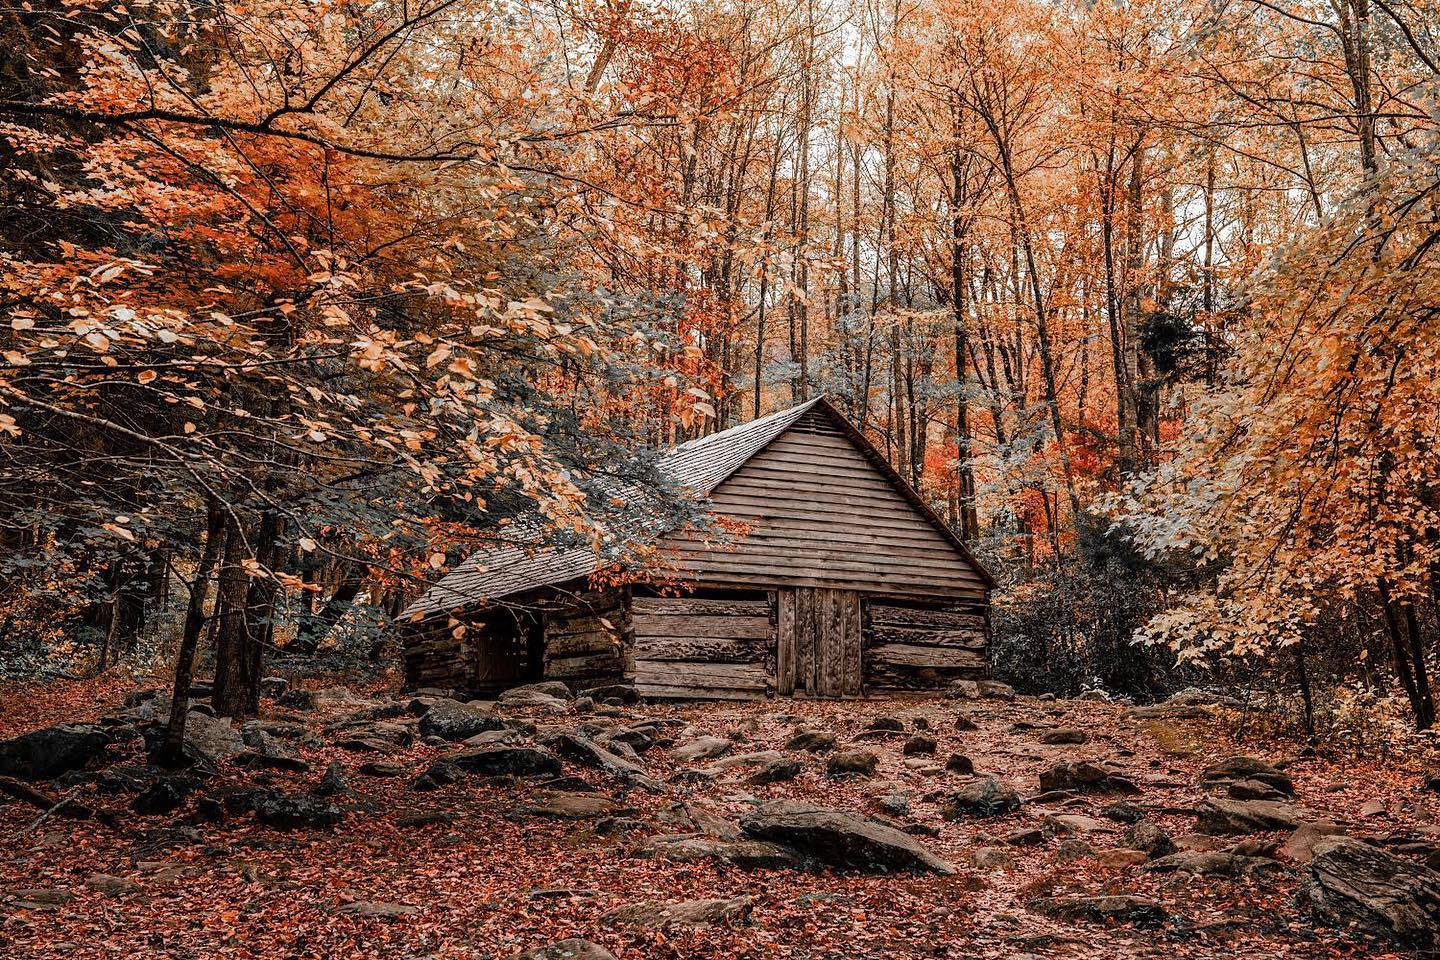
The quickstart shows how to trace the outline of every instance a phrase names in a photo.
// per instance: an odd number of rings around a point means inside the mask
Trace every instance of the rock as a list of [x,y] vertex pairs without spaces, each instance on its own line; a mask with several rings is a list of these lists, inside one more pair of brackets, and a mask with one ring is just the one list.
[[1148,706],[1133,707],[1124,711],[1123,718],[1133,720],[1182,719],[1198,719],[1210,717],[1210,712],[1200,706],[1191,706],[1160,704]]
[[1093,818],[1078,814],[1060,814],[1047,817],[1044,822],[1046,829],[1053,834],[1060,835],[1088,835],[1098,833],[1114,832],[1116,828],[1107,825]]
[[728,899],[713,899],[673,902],[645,901],[612,909],[601,916],[601,922],[608,925],[653,929],[662,929],[672,927],[696,927],[716,923],[742,920],[748,917],[753,908],[753,899],[747,896]]
[[257,819],[262,823],[275,829],[329,828],[339,822],[342,816],[340,809],[324,799],[312,795],[290,794],[279,791],[262,791],[254,799],[253,808]]
[[927,755],[932,755],[936,752],[938,744],[935,738],[929,736],[917,734],[909,738],[902,747],[902,754],[906,756]]
[[632,705],[639,702],[639,695],[633,686],[622,684],[607,684],[588,689],[586,693],[597,703],[608,704],[616,703],[624,705]]
[[1149,858],[1161,858],[1176,852],[1177,846],[1159,826],[1151,822],[1143,821],[1126,828],[1122,834],[1122,840],[1129,847],[1143,851]]
[[112,742],[111,735],[98,726],[85,724],[64,724],[36,730],[0,743],[0,775],[32,779],[50,779],[71,771],[82,770],[99,764],[108,759],[108,747]]
[[1246,877],[1267,869],[1280,869],[1279,864],[1267,858],[1245,856],[1223,851],[1183,851],[1153,860],[1145,869],[1154,872],[1177,872],[1205,876],[1220,876],[1236,878]]
[[671,751],[676,759],[684,761],[692,761],[718,758],[730,752],[733,747],[733,741],[712,736],[702,736],[678,747]]
[[191,777],[166,777],[158,780],[133,800],[132,807],[136,813],[147,816],[163,814],[177,809],[196,788],[197,782]]
[[265,769],[289,772],[306,772],[311,768],[308,762],[288,751],[272,753],[260,750],[248,750],[234,756],[233,761],[236,765],[249,769]]
[[348,791],[349,787],[344,775],[344,766],[337,762],[331,762],[322,776],[311,792],[318,796],[325,797],[337,795]]
[[656,742],[655,730],[637,727],[629,727],[610,731],[603,738],[603,745],[622,744],[637,754],[642,753],[654,746]]
[[421,913],[420,907],[405,904],[385,902],[367,901],[357,901],[342,906],[338,912],[344,914],[373,919],[388,919],[392,920]]
[[836,746],[837,740],[836,736],[829,731],[813,730],[797,730],[786,744],[786,749],[792,751],[819,752],[831,750]]
[[1361,805],[1358,811],[1358,816],[1366,818],[1387,817],[1388,813],[1383,802],[1379,800],[1370,800]]
[[358,767],[356,771],[363,775],[384,778],[390,778],[404,776],[409,772],[409,768],[402,764],[379,761],[370,761]]
[[[1249,782],[1267,787],[1282,797],[1294,797],[1294,782],[1287,774],[1270,764],[1257,758],[1245,756],[1230,757],[1201,771],[1200,778],[1201,785],[1207,787],[1224,786],[1231,787],[1238,784]],[[1239,799],[1280,799],[1272,796],[1247,796],[1231,793]],[[1246,789],[1252,793],[1257,792],[1263,788],[1253,785]]]
[[941,816],[947,820],[956,820],[969,817],[993,817],[1014,811],[1021,806],[1021,798],[1015,789],[993,777],[984,777],[963,784],[943,801]]
[[962,711],[956,713],[954,723],[954,729],[959,732],[976,731],[979,727],[970,716]]
[[827,761],[826,776],[833,778],[856,777],[870,777],[875,774],[879,761],[878,756],[871,751],[843,751],[832,755]]
[[950,699],[977,699],[981,696],[979,686],[975,680],[954,680],[946,689],[944,695]]
[[661,810],[657,818],[662,823],[677,825],[686,831],[729,840],[739,839],[742,835],[739,825],[697,804],[688,802],[677,802]]
[[549,751],[533,747],[496,745],[466,750],[442,756],[436,762],[435,766],[445,766],[467,773],[491,776],[556,777],[564,771],[559,759]]
[[1102,690],[1098,689],[1091,689],[1083,692],[1077,699],[1086,702],[1090,702],[1111,703],[1112,699],[1109,694]]
[[645,859],[660,859],[677,862],[720,861],[746,869],[767,869],[799,867],[802,859],[791,849],[777,844],[754,840],[733,840],[699,834],[677,834],[651,837],[635,849],[635,856]]
[[905,729],[903,721],[894,717],[882,716],[874,719],[865,727],[867,731],[900,733]]
[[436,700],[419,720],[419,731],[422,736],[434,736],[450,742],[460,742],[483,732],[505,729],[504,721],[490,712],[451,700]]
[[1141,791],[1123,770],[1110,763],[1082,760],[1061,762],[1040,773],[1039,781],[1042,791],[1067,790],[1091,793],[1113,793],[1136,794]]
[[568,701],[573,697],[573,693],[568,684],[558,680],[549,680],[531,683],[510,688],[503,692],[499,698],[500,702],[513,702],[533,695],[537,695]]
[[542,739],[543,744],[564,758],[583,765],[599,769],[611,775],[657,792],[662,788],[646,774],[644,768],[638,761],[623,757],[588,738],[575,733],[565,732]]
[[191,814],[186,821],[195,824],[210,824],[223,823],[227,818],[227,812],[221,800],[214,797],[206,796],[198,799]]
[[1126,848],[1113,848],[1097,853],[1097,860],[1102,866],[1112,869],[1118,869],[1138,866],[1145,863],[1149,858],[1148,854],[1142,850]]
[[109,897],[118,897],[137,892],[141,889],[141,885],[134,880],[101,873],[91,873],[85,881],[87,887]]
[[[193,760],[199,760],[212,765],[220,760],[237,755],[245,751],[246,745],[240,732],[233,728],[229,719],[216,718],[191,709],[186,715],[184,739],[186,755]],[[152,732],[147,730],[147,738],[153,752],[163,734],[163,729],[158,727]]]
[[1315,846],[1325,838],[1344,835],[1344,829],[1335,823],[1325,821],[1303,824],[1296,829],[1278,850],[1281,855],[1292,862],[1301,864],[1308,863],[1313,859]]
[[709,764],[704,768],[706,773],[715,774],[738,768],[757,768],[773,762],[782,761],[787,759],[784,753],[774,750],[767,750],[737,754],[731,754],[714,761]]
[[617,815],[625,811],[614,801],[595,793],[542,792],[518,808],[518,812],[527,815],[553,819],[576,820],[593,819]]
[[284,696],[289,687],[289,682],[286,678],[278,676],[269,676],[261,678],[259,685],[259,695],[264,699],[277,700]]
[[1107,896],[1069,896],[1042,902],[1041,907],[1045,913],[1058,918],[1073,921],[1088,921],[1101,923],[1122,922],[1144,927],[1161,925],[1169,919],[1169,912],[1158,902],[1144,897],[1124,895]]
[[971,862],[974,867],[985,870],[998,869],[1007,869],[1013,866],[1015,862],[1015,855],[1009,850],[1003,847],[985,846],[976,849],[971,855]]
[[6,891],[7,895],[14,898],[14,905],[21,909],[30,910],[52,910],[75,901],[75,894],[68,890],[45,888],[23,888]]
[[769,761],[758,768],[747,778],[750,783],[760,785],[770,784],[789,781],[797,778],[803,770],[803,765],[798,759],[788,758]]
[[1307,879],[1300,889],[1300,898],[1324,921],[1338,925],[1354,924],[1405,945],[1430,948],[1440,941],[1440,873],[1349,837],[1330,837],[1315,844]]
[[948,758],[945,769],[950,772],[968,776],[973,775],[975,770],[973,762],[968,756],[958,753],[954,753]]
[[1229,783],[1225,791],[1229,797],[1241,800],[1286,800],[1289,795],[1265,782],[1257,780],[1243,780]]
[[982,680],[977,683],[979,695],[987,699],[997,699],[1007,701],[1013,701],[1016,695],[1014,689],[1008,684],[993,680]]
[[1126,824],[1136,824],[1145,818],[1145,810],[1130,801],[1121,800],[1106,805],[1100,810],[1101,815],[1113,821]]
[[1038,846],[1043,844],[1047,838],[1045,833],[1041,830],[1033,828],[1025,828],[1010,832],[1002,838],[1006,844],[1014,846]]
[[1062,727],[1043,732],[1039,737],[1040,743],[1048,745],[1077,745],[1087,743],[1089,739],[1088,734],[1081,730],[1074,728],[1066,728]]
[[1298,827],[1303,818],[1302,810],[1292,805],[1275,801],[1255,800],[1245,801],[1219,797],[1210,797],[1201,802],[1196,810],[1197,830],[1207,834],[1246,834],[1282,830],[1291,831]]
[[1063,840],[1055,847],[1054,856],[1057,862],[1067,862],[1092,857],[1096,854],[1094,848],[1084,841],[1074,838],[1068,838]]
[[296,689],[292,689],[285,692],[278,700],[279,705],[288,709],[304,711],[310,711],[315,709],[317,705],[317,697],[314,691]]
[[777,801],[763,804],[742,818],[741,825],[746,834],[756,839],[783,844],[819,861],[834,866],[855,868],[865,871],[916,870],[947,874],[955,872],[952,866],[923,848],[912,838],[901,831],[836,810],[792,801]]
[[555,943],[530,949],[510,956],[507,960],[617,960],[612,953],[599,945],[579,938],[570,938]]

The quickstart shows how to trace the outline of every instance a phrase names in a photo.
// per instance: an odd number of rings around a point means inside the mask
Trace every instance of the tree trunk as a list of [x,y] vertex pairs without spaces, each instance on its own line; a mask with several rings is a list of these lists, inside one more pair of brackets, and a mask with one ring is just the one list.
[[222,716],[239,717],[247,715],[249,697],[246,690],[246,673],[250,659],[246,604],[249,577],[244,562],[250,558],[249,545],[243,528],[233,510],[227,510],[225,550],[220,568],[217,594],[216,671],[212,700],[215,711]]
[[192,685],[194,664],[205,619],[205,609],[210,580],[220,552],[220,543],[225,531],[225,516],[218,501],[213,497],[208,499],[205,537],[190,589],[181,640],[176,660],[170,714],[159,759],[162,764],[178,765],[182,759],[189,690]]

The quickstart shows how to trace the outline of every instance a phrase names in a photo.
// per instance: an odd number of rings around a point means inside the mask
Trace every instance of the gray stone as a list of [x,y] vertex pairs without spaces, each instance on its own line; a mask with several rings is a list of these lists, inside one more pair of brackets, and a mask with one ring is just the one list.
[[724,922],[743,920],[748,917],[753,908],[753,898],[743,896],[729,899],[710,899],[674,902],[648,901],[618,907],[602,915],[601,922],[608,925],[650,929],[662,929],[672,927],[689,928]]
[[938,743],[934,737],[918,734],[909,738],[902,747],[902,754],[907,756],[932,755],[937,751]]
[[503,730],[505,725],[502,719],[487,711],[451,700],[436,700],[419,720],[419,731],[422,736],[434,736],[450,742],[464,741],[483,732]]
[[49,779],[71,771],[82,770],[105,761],[108,757],[107,747],[112,743],[112,736],[100,727],[86,724],[65,724],[36,730],[0,743],[0,775],[32,779]]
[[879,757],[871,751],[844,751],[832,755],[828,760],[826,766],[826,775],[832,778],[857,777],[872,777],[878,767]]
[[1143,821],[1126,828],[1122,834],[1123,841],[1128,847],[1144,851],[1150,858],[1161,858],[1176,852],[1177,846],[1159,826],[1151,822]]
[[556,791],[537,793],[532,799],[519,806],[518,810],[521,814],[551,819],[574,820],[596,819],[632,812],[614,801],[595,793],[576,793]]
[[1357,924],[1369,931],[1408,946],[1430,948],[1440,941],[1440,873],[1349,837],[1331,837],[1317,843],[1299,896],[1321,920],[1338,925]]
[[491,776],[555,777],[564,772],[560,761],[553,753],[539,748],[501,745],[491,745],[462,751],[442,756],[431,769],[441,765],[467,773]]
[[1202,876],[1247,877],[1266,870],[1280,870],[1279,864],[1268,858],[1245,856],[1223,851],[1183,851],[1153,860],[1145,869],[1154,872],[1177,872]]
[[[1239,799],[1280,799],[1294,796],[1295,791],[1293,781],[1287,774],[1271,764],[1257,758],[1245,756],[1230,757],[1201,771],[1200,778],[1201,784],[1208,787],[1221,786],[1231,787],[1243,783],[1252,783],[1250,787],[1242,788],[1242,793],[1231,793]],[[1260,788],[1252,784],[1262,784],[1280,796],[1259,796]]]
[[803,764],[797,759],[787,757],[779,760],[773,760],[761,765],[747,778],[750,783],[760,785],[770,784],[795,780],[803,770]]
[[102,873],[92,873],[87,878],[85,882],[88,887],[108,897],[118,897],[137,892],[141,889],[141,885],[136,881],[129,879]]
[[1323,821],[1303,824],[1296,829],[1279,849],[1279,853],[1287,859],[1295,863],[1308,863],[1314,858],[1314,849],[1321,840],[1331,837],[1344,835],[1345,829],[1332,822]]
[[1060,762],[1041,772],[1039,779],[1040,787],[1043,791],[1067,790],[1090,793],[1112,793],[1135,794],[1141,791],[1125,771],[1110,763],[1082,760]]
[[955,753],[948,758],[945,769],[950,772],[968,776],[974,774],[975,770],[974,763],[968,756],[960,753]]
[[949,874],[955,872],[952,866],[919,845],[913,838],[898,830],[836,810],[792,801],[777,801],[764,804],[742,818],[741,825],[746,834],[757,839],[791,846],[803,854],[830,865],[871,871],[912,870]]
[[266,825],[278,829],[326,828],[336,825],[342,817],[341,809],[323,799],[313,795],[289,794],[279,791],[261,791],[254,799],[253,807],[257,819]]
[[836,736],[829,731],[815,730],[796,730],[786,745],[786,749],[792,751],[821,752],[830,750],[835,747],[837,740]]
[[1074,728],[1067,728],[1063,727],[1045,731],[1039,737],[1040,743],[1048,745],[1077,745],[1087,743],[1089,739],[1088,734],[1081,730]]
[[711,736],[703,736],[673,749],[672,754],[676,759],[684,761],[693,761],[719,758],[730,752],[733,747],[732,740]]
[[720,861],[747,869],[767,869],[796,867],[801,865],[801,859],[793,850],[777,844],[754,840],[730,840],[703,834],[677,834],[651,837],[635,849],[635,856],[646,859],[660,859],[677,862]]
[[357,901],[345,905],[338,909],[340,913],[366,918],[392,920],[421,913],[420,907],[405,904],[373,901]]
[[507,960],[617,960],[611,952],[592,942],[577,938],[570,938],[555,943],[530,949],[510,956]]
[[984,777],[963,784],[944,800],[941,812],[942,817],[948,820],[956,820],[969,817],[993,817],[1017,810],[1021,805],[1021,798],[1015,789],[993,777]]
[[1044,912],[1052,916],[1071,921],[1087,921],[1101,923],[1120,922],[1145,927],[1161,925],[1169,919],[1169,912],[1157,901],[1144,897],[1125,895],[1106,896],[1068,896],[1041,902],[1041,907]]
[[1196,811],[1197,829],[1205,834],[1247,834],[1281,830],[1292,831],[1305,819],[1303,811],[1293,805],[1274,801],[1258,800],[1243,801],[1222,797],[1210,797],[1201,802]]

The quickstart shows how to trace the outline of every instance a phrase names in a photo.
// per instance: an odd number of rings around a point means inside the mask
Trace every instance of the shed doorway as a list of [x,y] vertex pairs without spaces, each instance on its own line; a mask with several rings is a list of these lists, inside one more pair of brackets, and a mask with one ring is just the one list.
[[861,692],[862,672],[861,658],[862,628],[860,594],[853,590],[805,587],[778,590],[776,685],[778,694],[820,697],[858,696]]

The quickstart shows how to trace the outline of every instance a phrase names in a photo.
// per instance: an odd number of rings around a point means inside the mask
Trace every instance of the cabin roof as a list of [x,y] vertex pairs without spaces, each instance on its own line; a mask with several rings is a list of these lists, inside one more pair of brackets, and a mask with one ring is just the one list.
[[[697,497],[705,497],[753,457],[797,423],[807,412],[818,407],[832,415],[846,434],[896,487],[898,492],[915,506],[981,575],[988,585],[994,582],[950,528],[887,462],[882,454],[823,396],[711,435],[675,446],[660,459],[656,467],[662,474]],[[483,547],[438,582],[401,615],[401,619],[417,619],[458,608],[588,576],[602,566],[599,555],[589,546],[537,546],[518,543]],[[644,510],[645,492],[628,488],[617,494]],[[517,524],[515,534],[520,539],[528,530]],[[538,534],[538,525],[527,529]]]

